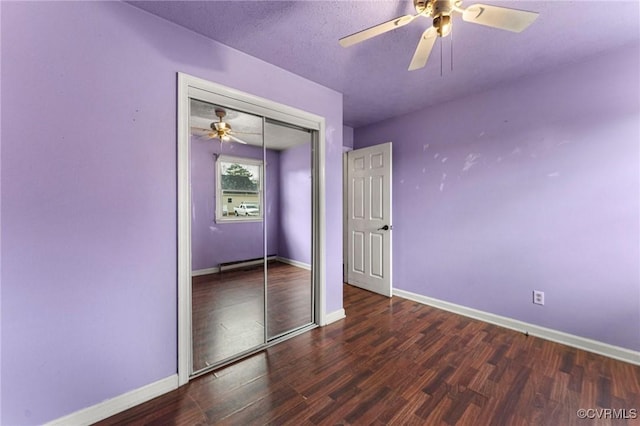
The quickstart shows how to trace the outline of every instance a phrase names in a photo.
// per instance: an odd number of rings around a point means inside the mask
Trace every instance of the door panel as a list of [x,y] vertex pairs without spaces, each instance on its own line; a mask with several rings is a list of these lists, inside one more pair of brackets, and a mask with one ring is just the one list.
[[364,204],[365,200],[364,194],[365,186],[364,178],[355,178],[353,181],[353,216],[359,219],[363,219],[365,218],[364,214],[365,208]]
[[384,234],[370,233],[370,253],[371,257],[370,261],[371,269],[371,274],[372,276],[380,279],[384,279],[383,266],[384,262],[383,258],[384,248],[383,250],[384,242]]
[[384,166],[384,155],[380,153],[381,154],[375,154],[371,155],[371,167],[372,169],[383,168]]
[[370,211],[370,219],[384,220],[384,195],[383,176],[372,176],[370,179],[371,184]]
[[364,243],[364,232],[354,231],[352,234],[352,265],[354,273],[364,274],[365,270],[364,251],[365,244]]
[[392,245],[392,224],[391,195],[392,161],[391,142],[381,145],[350,151],[347,155],[348,204],[347,219],[348,244],[347,275],[347,283],[388,296],[392,295],[392,272],[391,267]]

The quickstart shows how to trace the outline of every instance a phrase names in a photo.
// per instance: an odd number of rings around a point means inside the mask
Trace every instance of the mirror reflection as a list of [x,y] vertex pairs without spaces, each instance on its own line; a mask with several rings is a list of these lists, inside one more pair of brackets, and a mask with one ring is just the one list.
[[312,233],[312,157],[310,132],[230,108],[193,99],[190,106],[191,148],[191,177],[192,326],[192,372],[203,370],[264,345],[267,341],[313,322],[313,299],[311,265]]
[[[239,223],[226,221],[235,207],[244,202],[260,202],[263,157],[262,138],[262,118],[192,99],[190,108],[191,146],[191,200],[192,310],[192,335],[193,371],[197,371],[260,345],[264,342],[264,310],[263,221],[256,220]],[[233,134],[224,135],[215,129],[233,129]],[[231,135],[243,136],[242,142],[231,139]]]
[[265,143],[278,150],[277,170],[272,171],[278,175],[278,185],[272,191],[272,198],[278,200],[277,225],[267,234],[277,242],[277,262],[270,262],[267,267],[268,337],[273,338],[297,328],[313,322],[311,261],[312,239],[312,170],[311,133],[277,123],[268,123],[265,127]]

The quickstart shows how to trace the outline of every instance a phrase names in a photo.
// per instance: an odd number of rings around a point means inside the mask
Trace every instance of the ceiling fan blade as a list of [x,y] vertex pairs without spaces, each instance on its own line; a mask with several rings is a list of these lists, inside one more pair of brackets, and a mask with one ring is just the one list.
[[230,134],[227,134],[226,136],[235,141],[242,144],[248,144],[248,142],[242,140]]
[[344,37],[339,40],[340,45],[343,47],[348,47],[392,30],[406,25],[413,21],[419,14],[415,15],[405,15],[372,27],[360,31]]
[[527,28],[532,23],[535,21],[539,14],[537,12],[533,12],[515,9],[494,6],[481,4],[474,4],[465,9],[462,16],[464,21],[470,22],[495,28],[516,32],[520,32]]
[[196,127],[191,127],[192,132],[190,133],[193,135],[199,137],[207,137],[207,139],[212,139],[217,137],[216,133],[211,131],[211,129],[208,129]]
[[428,59],[435,42],[438,36],[437,31],[435,27],[429,27],[422,35],[418,44],[411,62],[409,66],[408,70],[411,71],[422,68],[426,65]]
[[233,133],[236,134],[253,135],[262,135],[262,133],[258,132],[245,132],[233,130]]

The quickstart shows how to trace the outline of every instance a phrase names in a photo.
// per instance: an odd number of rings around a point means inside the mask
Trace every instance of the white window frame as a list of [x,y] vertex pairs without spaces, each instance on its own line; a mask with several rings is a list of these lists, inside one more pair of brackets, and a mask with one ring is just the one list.
[[[219,155],[216,160],[216,206],[215,210],[216,222],[229,222],[234,223],[259,222],[263,221],[264,209],[263,197],[264,179],[264,169],[262,160],[242,157]],[[222,169],[221,162],[232,163],[236,163],[242,165],[259,166],[258,199],[258,203],[260,208],[260,212],[259,216],[236,216],[229,210],[227,216],[223,216],[223,201],[225,196],[222,189]]]

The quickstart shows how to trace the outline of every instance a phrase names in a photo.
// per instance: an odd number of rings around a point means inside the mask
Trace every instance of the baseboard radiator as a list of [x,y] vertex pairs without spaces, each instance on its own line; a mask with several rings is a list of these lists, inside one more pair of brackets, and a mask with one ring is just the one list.
[[[264,262],[264,258],[261,257],[259,258],[248,259],[229,262],[219,263],[218,268],[219,272],[223,273],[221,272],[252,266],[259,265]],[[275,261],[278,257],[275,255],[267,255],[267,262]]]

